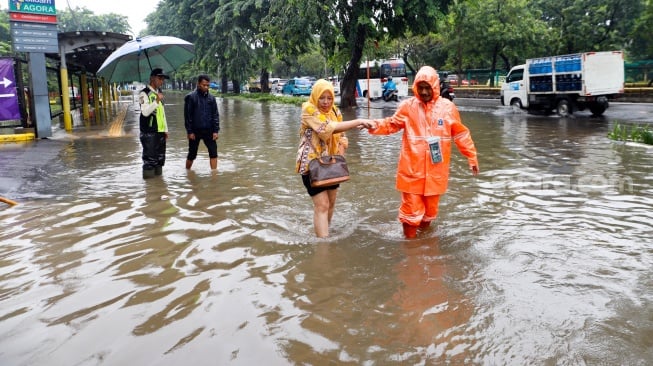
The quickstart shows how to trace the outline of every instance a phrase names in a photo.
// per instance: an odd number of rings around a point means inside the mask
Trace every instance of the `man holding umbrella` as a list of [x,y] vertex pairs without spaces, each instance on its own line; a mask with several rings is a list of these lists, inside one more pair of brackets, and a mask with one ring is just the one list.
[[165,79],[169,79],[168,75],[164,74],[162,68],[154,68],[150,74],[149,85],[144,88],[139,94],[139,103],[141,108],[140,121],[140,139],[143,149],[142,155],[143,165],[143,178],[146,179],[162,174],[162,168],[165,163],[166,145],[166,141],[168,137],[168,130],[163,102],[164,96],[160,91]]

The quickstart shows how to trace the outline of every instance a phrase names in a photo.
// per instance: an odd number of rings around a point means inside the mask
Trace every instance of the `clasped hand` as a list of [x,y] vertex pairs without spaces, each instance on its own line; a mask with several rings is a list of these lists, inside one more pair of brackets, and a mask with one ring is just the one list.
[[368,129],[373,129],[377,128],[377,125],[375,121],[374,120],[364,119],[359,119],[360,124],[359,124],[358,128],[361,129],[365,128]]

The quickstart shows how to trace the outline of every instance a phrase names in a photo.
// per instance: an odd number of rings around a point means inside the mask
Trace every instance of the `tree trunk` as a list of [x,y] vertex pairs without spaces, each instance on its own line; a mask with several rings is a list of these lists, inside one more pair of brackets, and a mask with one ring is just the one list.
[[404,52],[403,55],[403,60],[406,66],[407,67],[408,67],[412,74],[412,75],[416,75],[417,72],[416,71],[413,67],[408,61],[408,52]]
[[356,99],[356,83],[358,76],[361,60],[365,44],[367,34],[365,29],[362,25],[357,31],[352,49],[352,56],[346,69],[341,85],[341,99],[340,108],[348,108],[357,106]]
[[490,82],[489,86],[494,88],[495,82],[495,76],[497,64],[498,59],[497,61],[499,50],[498,52],[499,47],[495,43],[495,46],[493,50],[491,68],[490,78]]
[[228,91],[228,78],[225,74],[225,76],[222,76],[221,81],[221,92],[223,93],[227,93]]
[[504,54],[500,53],[498,55],[501,59],[503,62],[504,69],[509,70],[511,69],[511,64],[509,60]]
[[262,69],[261,72],[260,80],[261,84],[261,92],[264,93],[270,93],[269,77],[269,73],[267,69]]

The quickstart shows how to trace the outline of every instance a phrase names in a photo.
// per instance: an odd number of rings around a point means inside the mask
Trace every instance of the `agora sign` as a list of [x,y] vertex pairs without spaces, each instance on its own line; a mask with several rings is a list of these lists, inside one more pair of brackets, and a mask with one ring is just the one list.
[[36,14],[47,15],[56,15],[56,12],[54,0],[9,0],[9,12],[16,12]]

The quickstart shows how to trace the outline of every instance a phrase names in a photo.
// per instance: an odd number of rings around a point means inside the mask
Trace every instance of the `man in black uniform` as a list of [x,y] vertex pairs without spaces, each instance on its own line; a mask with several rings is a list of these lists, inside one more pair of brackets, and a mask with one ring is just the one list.
[[142,155],[143,165],[143,178],[146,179],[162,174],[162,168],[165,163],[166,145],[166,141],[169,135],[163,102],[164,96],[160,91],[165,79],[169,79],[169,76],[163,73],[162,69],[156,68],[151,71],[149,83],[139,94],[139,102],[141,110],[140,119],[140,139],[143,149]]

